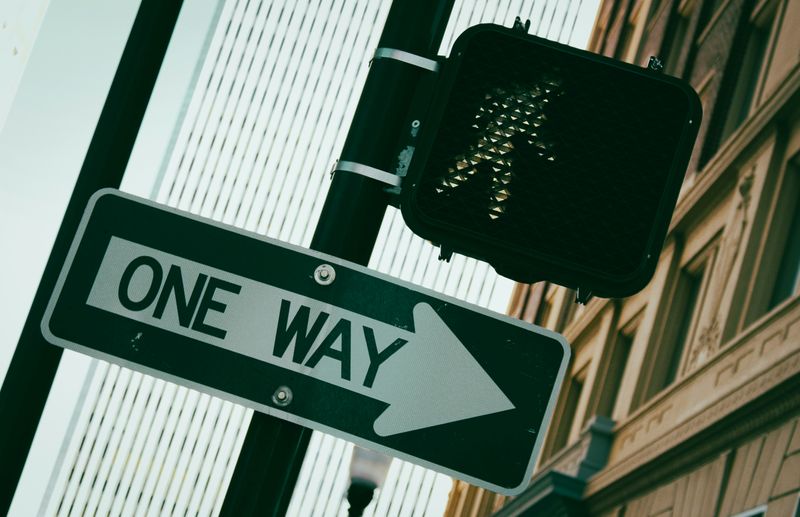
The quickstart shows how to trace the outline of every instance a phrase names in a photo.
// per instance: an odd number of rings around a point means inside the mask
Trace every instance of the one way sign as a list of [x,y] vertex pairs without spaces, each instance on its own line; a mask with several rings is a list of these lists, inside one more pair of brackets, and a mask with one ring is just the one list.
[[561,336],[385,276],[350,263],[186,214],[109,189],[98,192],[90,202],[42,322],[42,333],[51,343],[109,360],[237,402],[269,414],[351,440],[357,444],[412,461],[504,494],[516,494],[526,486],[567,364],[569,349]]

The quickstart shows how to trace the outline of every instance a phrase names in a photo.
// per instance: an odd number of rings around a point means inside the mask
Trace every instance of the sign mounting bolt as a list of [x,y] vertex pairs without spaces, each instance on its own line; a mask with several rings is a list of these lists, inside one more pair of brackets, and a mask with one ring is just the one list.
[[315,269],[314,274],[314,278],[317,283],[321,285],[328,285],[332,284],[335,279],[336,275],[334,268],[328,264],[322,264]]
[[272,402],[281,407],[286,407],[291,403],[293,396],[291,389],[286,386],[279,386],[275,391],[272,396]]

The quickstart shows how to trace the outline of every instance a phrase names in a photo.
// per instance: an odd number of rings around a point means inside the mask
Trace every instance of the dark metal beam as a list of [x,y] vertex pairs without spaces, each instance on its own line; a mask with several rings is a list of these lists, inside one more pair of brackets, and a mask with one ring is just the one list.
[[182,4],[182,0],[142,0],[71,197],[14,354],[0,392],[0,456],[2,463],[0,470],[0,516],[8,512],[56,373],[63,350],[47,343],[40,332],[40,322],[71,243],[89,198],[98,189],[120,185]]
[[[258,413],[254,413],[221,513],[223,517],[250,515],[281,516],[286,512],[310,436],[308,429]],[[390,58],[373,61],[340,158],[389,172],[394,170],[402,139],[408,132],[406,125],[410,106],[418,85],[428,71]],[[310,248],[363,265],[368,264],[389,200],[385,184],[350,172],[337,172],[328,193]],[[455,0],[395,0],[388,15],[378,47],[396,49],[426,57],[434,56],[438,50]]]

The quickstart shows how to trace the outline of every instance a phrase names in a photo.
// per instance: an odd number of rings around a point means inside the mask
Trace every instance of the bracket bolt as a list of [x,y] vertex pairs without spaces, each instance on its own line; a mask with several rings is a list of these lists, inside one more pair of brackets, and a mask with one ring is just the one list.
[[647,68],[652,71],[659,72],[663,71],[664,67],[663,62],[656,56],[650,56]]

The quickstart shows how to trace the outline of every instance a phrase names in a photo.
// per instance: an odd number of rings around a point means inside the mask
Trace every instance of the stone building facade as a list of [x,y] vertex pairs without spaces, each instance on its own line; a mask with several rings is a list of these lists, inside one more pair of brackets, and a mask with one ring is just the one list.
[[699,94],[703,107],[702,125],[655,275],[644,291],[625,299],[593,299],[585,306],[575,305],[573,291],[544,283],[517,286],[510,310],[514,316],[562,332],[574,350],[571,364],[530,488],[512,500],[457,481],[451,493],[446,516],[579,515],[620,516],[797,516],[800,493],[800,0],[603,0],[597,19],[590,50],[643,66],[651,55],[662,58],[666,73],[686,79]]

